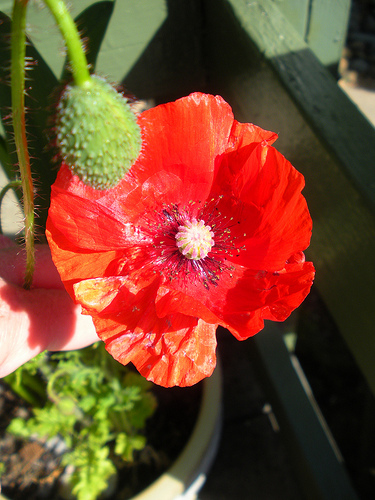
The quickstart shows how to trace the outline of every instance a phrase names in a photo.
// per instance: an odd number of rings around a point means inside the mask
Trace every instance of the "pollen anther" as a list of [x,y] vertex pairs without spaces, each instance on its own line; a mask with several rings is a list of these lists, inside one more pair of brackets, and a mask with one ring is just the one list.
[[211,250],[214,245],[214,234],[211,230],[211,227],[205,224],[203,220],[198,221],[194,218],[190,221],[186,221],[183,226],[178,226],[178,231],[175,237],[177,246],[180,252],[187,258],[193,260],[197,260],[204,259]]

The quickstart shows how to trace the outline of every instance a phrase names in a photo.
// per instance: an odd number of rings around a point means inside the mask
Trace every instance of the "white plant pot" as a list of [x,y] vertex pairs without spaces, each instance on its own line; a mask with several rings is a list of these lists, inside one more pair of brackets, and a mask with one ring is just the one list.
[[169,469],[147,488],[130,500],[195,500],[198,492],[202,487],[215,457],[218,447],[221,432],[222,416],[222,376],[219,360],[212,376],[204,381],[201,405],[195,426],[187,443],[179,456]]

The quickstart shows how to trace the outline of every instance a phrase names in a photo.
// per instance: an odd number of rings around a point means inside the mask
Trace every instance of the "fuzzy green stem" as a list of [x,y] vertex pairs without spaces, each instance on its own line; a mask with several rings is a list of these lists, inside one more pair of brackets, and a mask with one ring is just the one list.
[[53,15],[63,37],[66,45],[73,78],[76,85],[82,87],[89,86],[91,82],[91,77],[88,68],[88,64],[78,32],[74,22],[63,0],[43,0]]
[[31,287],[35,264],[34,231],[34,199],[33,184],[30,166],[30,159],[27,146],[25,119],[25,70],[26,36],[25,32],[26,20],[26,11],[28,0],[15,0],[13,10],[13,14],[11,38],[11,90],[12,112],[14,135],[20,171],[23,194],[23,201],[25,221],[26,268],[24,286],[27,289]]

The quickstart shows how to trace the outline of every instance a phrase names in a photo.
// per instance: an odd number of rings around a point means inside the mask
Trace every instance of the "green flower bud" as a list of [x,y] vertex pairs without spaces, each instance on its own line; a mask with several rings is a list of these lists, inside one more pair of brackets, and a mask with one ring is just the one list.
[[108,189],[115,186],[124,176],[139,154],[141,146],[141,133],[134,114],[126,99],[102,78],[92,75],[89,85],[82,87],[73,85],[67,85],[63,92],[57,108],[56,121],[56,142],[62,158],[75,174],[86,184],[97,189]]

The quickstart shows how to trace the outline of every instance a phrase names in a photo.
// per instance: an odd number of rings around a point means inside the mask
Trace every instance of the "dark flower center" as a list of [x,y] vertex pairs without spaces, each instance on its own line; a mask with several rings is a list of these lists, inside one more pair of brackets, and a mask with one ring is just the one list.
[[186,206],[182,207],[176,204],[164,205],[161,212],[155,212],[152,218],[148,217],[147,227],[154,240],[154,244],[150,257],[153,268],[170,280],[177,279],[192,282],[200,281],[208,290],[210,285],[216,286],[223,272],[230,277],[233,266],[227,259],[236,255],[241,250],[235,244],[235,238],[231,233],[231,227],[235,224],[232,217],[228,217],[221,213],[218,207],[221,197],[206,202],[197,211],[197,206],[200,202],[192,202]]

